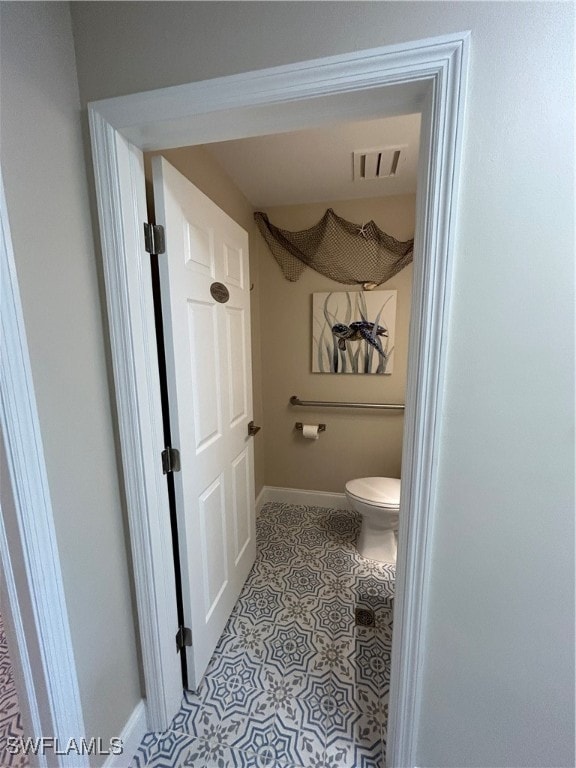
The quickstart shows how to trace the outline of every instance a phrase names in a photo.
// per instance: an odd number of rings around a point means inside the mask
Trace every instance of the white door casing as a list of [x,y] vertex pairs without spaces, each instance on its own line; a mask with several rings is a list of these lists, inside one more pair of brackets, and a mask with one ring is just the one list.
[[[29,717],[30,737],[38,738],[49,733],[65,745],[72,736],[78,739],[85,736],[84,721],[66,603],[51,500],[18,283],[2,175],[0,171],[0,350],[0,442],[1,464],[5,459],[7,472],[0,478],[10,489],[3,497],[4,508],[0,510],[0,563],[2,584],[12,617],[19,663]],[[41,768],[48,765],[75,768],[88,767],[88,758],[84,755],[37,755],[37,765]],[[18,551],[9,548],[8,528],[19,543]]]
[[[172,447],[180,450],[181,471],[174,474],[184,615],[185,624],[192,630],[192,647],[187,647],[188,687],[196,690],[256,556],[253,438],[248,435],[248,424],[252,417],[252,386],[250,320],[250,288],[247,232],[159,155],[152,163],[156,222],[165,227],[166,253],[159,257],[160,279]],[[228,288],[229,300],[220,303],[211,295],[212,284],[219,283]]]
[[403,510],[399,541],[386,764],[393,768],[416,766],[425,622],[428,604],[427,587],[435,509],[435,482],[440,434],[452,265],[456,230],[461,147],[463,139],[470,32],[457,33],[214,79],[91,103],[89,109],[116,393],[139,617],[149,728],[165,730],[173,714],[178,691],[173,670],[174,582],[166,490],[157,459],[163,446],[150,277],[143,246],[142,223],[146,218],[142,152],[305,128],[335,120],[360,119],[420,111],[423,115],[417,201],[412,312],[403,450]]

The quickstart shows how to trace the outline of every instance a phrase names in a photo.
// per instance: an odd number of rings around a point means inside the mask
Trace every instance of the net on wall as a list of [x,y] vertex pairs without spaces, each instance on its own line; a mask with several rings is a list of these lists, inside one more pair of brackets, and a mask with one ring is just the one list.
[[360,225],[348,221],[336,215],[332,209],[328,209],[320,221],[309,229],[293,232],[281,229],[272,224],[265,213],[257,211],[254,216],[260,231],[288,281],[296,281],[307,266],[337,282],[347,284],[370,283],[383,283],[401,270],[411,262],[413,257],[413,239],[402,243],[379,229],[373,221]]

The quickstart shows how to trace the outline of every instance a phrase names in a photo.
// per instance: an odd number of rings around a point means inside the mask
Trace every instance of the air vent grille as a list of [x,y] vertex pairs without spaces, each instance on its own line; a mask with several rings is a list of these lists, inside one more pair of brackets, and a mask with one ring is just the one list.
[[353,154],[354,181],[383,179],[397,176],[406,158],[406,146],[396,146],[379,149],[356,151]]

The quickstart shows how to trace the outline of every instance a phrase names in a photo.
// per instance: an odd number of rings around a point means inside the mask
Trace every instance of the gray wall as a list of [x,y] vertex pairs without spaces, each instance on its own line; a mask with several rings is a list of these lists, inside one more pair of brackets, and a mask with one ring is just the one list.
[[73,17],[80,88],[82,101],[467,29],[472,31],[468,124],[464,153],[441,451],[423,679],[422,717],[417,736],[419,766],[565,766],[574,765],[574,635],[573,360],[573,211],[572,202],[573,52],[573,8],[565,3],[345,3],[105,3],[73,3]]
[[16,263],[53,508],[87,735],[109,739],[120,731],[141,696],[125,544],[125,534],[115,448],[113,419],[107,377],[103,328],[81,135],[80,111],[70,13],[67,3],[8,3],[1,3],[1,161]]

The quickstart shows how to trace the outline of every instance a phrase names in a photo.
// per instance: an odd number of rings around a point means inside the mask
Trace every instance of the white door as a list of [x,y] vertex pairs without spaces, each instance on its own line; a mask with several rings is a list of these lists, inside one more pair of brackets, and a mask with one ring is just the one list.
[[159,257],[172,447],[180,451],[181,471],[174,474],[185,624],[192,630],[193,646],[186,649],[189,688],[197,688],[255,558],[255,513],[253,458],[253,438],[248,436],[248,425],[252,418],[250,315],[250,289],[247,233],[205,195],[161,157],[152,159],[156,222],[165,226],[166,254]]

